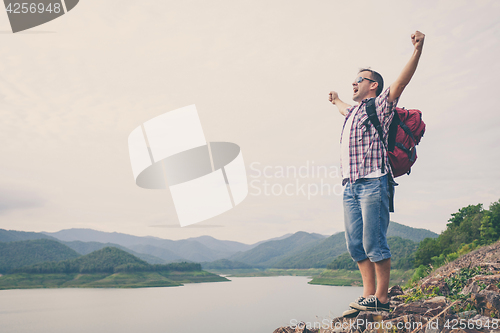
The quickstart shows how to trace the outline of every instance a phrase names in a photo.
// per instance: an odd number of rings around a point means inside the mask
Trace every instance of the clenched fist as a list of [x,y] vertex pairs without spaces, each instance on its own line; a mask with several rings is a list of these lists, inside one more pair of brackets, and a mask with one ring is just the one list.
[[425,35],[419,31],[416,31],[415,33],[411,35],[412,44],[413,44],[416,50],[422,51],[423,46],[425,37]]
[[329,101],[333,104],[335,104],[335,100],[338,99],[338,93],[334,91],[331,91],[329,94]]

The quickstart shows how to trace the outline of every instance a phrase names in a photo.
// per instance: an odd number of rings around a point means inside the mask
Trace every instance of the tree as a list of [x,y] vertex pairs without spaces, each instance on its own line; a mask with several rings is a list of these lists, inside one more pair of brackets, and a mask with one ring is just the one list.
[[447,223],[447,226],[456,226],[458,227],[467,216],[474,215],[483,211],[483,209],[482,204],[479,204],[475,205],[470,205],[466,207],[462,208],[456,213],[451,213],[452,217],[447,221],[452,223]]

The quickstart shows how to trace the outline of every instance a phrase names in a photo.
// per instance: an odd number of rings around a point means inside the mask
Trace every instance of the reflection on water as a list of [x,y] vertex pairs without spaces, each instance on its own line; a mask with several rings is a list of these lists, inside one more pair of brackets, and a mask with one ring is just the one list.
[[320,322],[324,319],[339,316],[349,303],[362,293],[362,287],[341,287],[308,285],[309,278],[284,276],[272,277],[231,278],[232,282],[190,284],[180,287],[125,289],[56,289],[10,290],[0,291],[0,314],[1,332],[120,332],[140,332],[193,333],[197,332],[212,333],[272,333],[275,328],[288,324],[294,319],[309,322]]

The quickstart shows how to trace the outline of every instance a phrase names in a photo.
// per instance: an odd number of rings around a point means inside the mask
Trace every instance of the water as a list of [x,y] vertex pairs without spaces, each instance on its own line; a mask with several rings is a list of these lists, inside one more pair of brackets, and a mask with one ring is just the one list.
[[320,322],[324,319],[337,317],[347,308],[347,304],[357,298],[363,292],[361,287],[344,287],[309,285],[310,278],[283,276],[271,277],[232,278],[230,282],[190,284],[180,287],[125,289],[54,289],[8,290],[0,291],[0,332],[7,332],[62,332],[108,332],[225,333],[271,333],[279,326],[289,325],[293,319],[309,322]]

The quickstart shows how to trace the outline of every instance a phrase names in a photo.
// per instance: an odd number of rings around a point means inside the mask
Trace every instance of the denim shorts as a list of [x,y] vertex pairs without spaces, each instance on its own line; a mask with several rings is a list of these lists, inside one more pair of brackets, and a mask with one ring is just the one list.
[[359,179],[352,184],[348,182],[344,190],[343,198],[345,233],[346,241],[348,250],[353,260],[357,262],[368,258],[373,262],[377,262],[391,257],[391,253],[387,243],[386,235],[389,222],[389,204],[388,175],[377,178],[365,178]]

